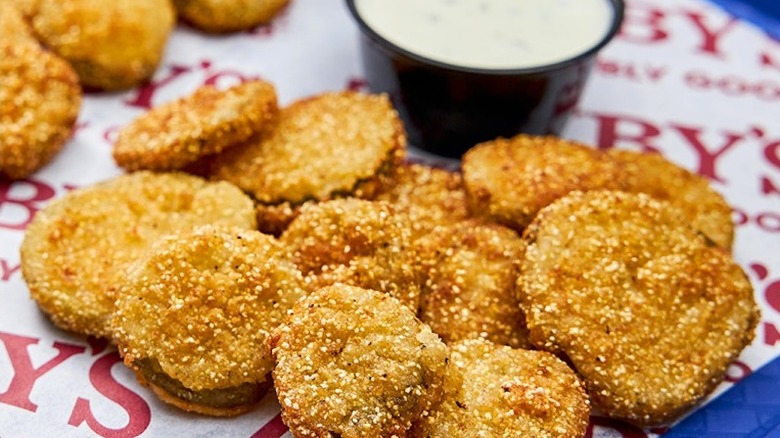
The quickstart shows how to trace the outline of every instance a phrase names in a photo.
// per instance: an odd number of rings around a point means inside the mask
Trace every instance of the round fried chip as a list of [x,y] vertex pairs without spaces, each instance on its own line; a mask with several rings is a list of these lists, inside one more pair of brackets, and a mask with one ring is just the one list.
[[668,201],[678,207],[689,220],[692,227],[700,231],[719,246],[731,250],[734,233],[734,225],[731,218],[731,208],[722,196],[711,187],[707,179],[671,163],[659,154],[641,153],[625,150],[612,149],[607,152],[607,156],[622,166],[621,180],[623,185],[620,189],[625,191],[646,193],[656,198]]
[[16,1],[5,0],[0,3],[0,45],[13,44],[30,44],[39,45],[32,35],[32,31],[29,26],[25,21],[23,17],[23,11],[20,11]]
[[[415,424],[409,436],[416,438],[483,437],[497,437],[572,438],[584,436],[588,425],[590,406],[583,386],[577,376],[564,362],[548,352],[513,349],[507,346],[500,346],[482,339],[460,341],[451,346],[451,360],[453,367],[447,377],[443,402]],[[449,376],[454,373],[461,374],[456,378]]]
[[248,29],[269,22],[290,0],[174,0],[174,4],[179,15],[200,29],[209,32],[215,33],[230,32]]
[[519,231],[529,223],[540,209],[573,190],[583,190],[618,188],[618,170],[615,164],[605,159],[597,151],[578,143],[554,137],[537,137],[522,134],[509,139],[502,138],[479,144],[468,151],[463,157],[462,168],[468,203],[472,215],[495,221]]
[[517,298],[516,282],[524,249],[523,240],[513,231],[497,224],[483,224],[474,219],[453,225],[438,227],[420,239],[418,246],[423,265],[424,278],[419,316],[426,323],[447,343],[472,338],[481,338],[518,348],[528,346],[525,319]]
[[412,226],[407,216],[397,213],[391,205],[384,202],[375,202],[351,198],[345,198],[314,204],[305,204],[299,214],[279,240],[289,248],[296,263],[307,278],[313,289],[339,282],[389,293],[416,312],[418,307],[422,278],[418,259],[415,253]]
[[380,192],[374,199],[386,201],[394,205],[397,210],[409,214],[418,233],[424,234],[440,224],[452,224],[466,219],[469,216],[461,174],[421,164],[406,163],[399,166],[395,169],[387,187]]
[[641,426],[650,426],[672,421],[705,397],[721,382],[727,367],[752,340],[759,316],[751,285],[744,273],[725,250],[711,243],[689,226],[681,211],[671,204],[643,194],[603,191],[573,192],[542,210],[524,234],[527,246],[519,283],[531,341],[536,347],[566,356],[585,382],[593,406],[610,416],[623,419]]
[[71,134],[81,105],[81,91],[76,74],[65,61],[39,47],[36,43],[11,40],[6,41],[4,37],[0,43],[0,175],[13,179],[20,179],[28,176],[46,164],[60,151]]
[[26,231],[21,248],[21,268],[32,297],[55,324],[64,329],[95,336],[111,337],[107,321],[113,311],[115,286],[123,278],[125,268],[148,250],[154,242],[171,233],[199,225],[220,224],[252,229],[256,224],[251,200],[235,187],[227,183],[209,183],[199,178],[182,174],[159,174],[139,172],[114,179],[94,186],[78,189],[53,202],[38,212]]
[[[370,95],[353,92],[328,93],[298,101],[281,110],[275,124],[250,141],[217,156],[212,172],[212,178],[230,181],[249,193],[259,202],[259,220],[261,229],[282,230],[292,219],[301,203],[311,200],[319,201],[347,195],[368,198],[373,197],[392,170],[402,159],[405,152],[406,139],[402,124],[386,95]],[[266,215],[264,207],[271,210]]]
[[317,291],[296,303],[288,320],[270,339],[276,366],[273,372],[274,385],[282,408],[282,418],[295,437],[339,437],[348,438],[405,436],[412,423],[439,401],[443,392],[443,380],[448,367],[447,348],[434,333],[397,300],[384,293],[338,284]]
[[173,5],[168,0],[117,0],[109,1],[77,0],[37,0],[32,11],[32,28],[41,42],[70,63],[78,74],[83,85],[110,90],[129,88],[151,77],[160,61],[166,42],[176,20]]
[[135,371],[140,381],[152,387],[163,400],[185,410],[216,416],[236,415],[245,412],[263,398],[274,362],[266,344],[271,331],[277,328],[296,300],[303,296],[303,278],[276,240],[257,231],[208,225],[170,236],[157,244],[128,270],[118,289],[115,315],[112,320],[113,334],[125,363]]
[[148,169],[153,170],[168,170],[181,169],[205,156],[218,153],[231,146],[244,141],[264,127],[277,113],[277,100],[273,84],[257,80],[243,83],[223,91],[211,86],[202,86],[191,95],[155,108],[137,118],[119,132],[113,152],[114,159],[122,167],[128,170]]

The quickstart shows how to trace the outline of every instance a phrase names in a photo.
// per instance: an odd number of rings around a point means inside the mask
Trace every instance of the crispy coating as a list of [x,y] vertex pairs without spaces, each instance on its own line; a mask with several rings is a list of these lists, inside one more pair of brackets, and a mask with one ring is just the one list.
[[[253,139],[218,156],[213,167],[213,178],[230,181],[249,193],[259,202],[258,213],[261,229],[283,230],[297,213],[297,207],[305,201],[320,201],[346,195],[369,198],[374,196],[392,170],[402,159],[405,152],[406,139],[402,124],[386,95],[370,95],[352,92],[336,92],[324,94],[298,101],[281,110],[275,124]],[[265,205],[270,210],[266,215]]]
[[235,187],[227,183],[209,183],[199,178],[182,174],[158,174],[139,172],[71,192],[39,211],[27,229],[21,248],[21,268],[32,297],[55,324],[64,329],[95,336],[111,337],[107,321],[113,311],[115,286],[124,275],[125,268],[149,249],[154,242],[173,232],[195,226],[214,223],[252,229],[256,224],[251,200]]
[[230,32],[248,29],[271,21],[290,0],[174,0],[174,4],[179,15],[200,29],[208,32],[217,33]]
[[424,269],[424,278],[419,316],[422,321],[430,325],[433,331],[441,336],[446,343],[472,338],[484,338],[496,343],[508,345],[516,348],[528,346],[525,319],[517,298],[516,282],[524,249],[524,242],[514,231],[497,224],[485,224],[471,220],[448,226],[441,226],[419,240],[418,246]]
[[462,168],[470,211],[474,215],[498,222],[519,231],[523,229],[540,209],[573,190],[582,190],[618,188],[618,170],[616,165],[591,148],[575,142],[553,137],[537,137],[522,134],[509,139],[502,138],[479,144],[468,151],[463,157]]
[[205,156],[218,153],[231,146],[244,141],[264,127],[277,114],[277,99],[273,84],[258,80],[237,85],[227,90],[220,90],[212,86],[202,86],[191,95],[158,107],[140,116],[120,131],[113,152],[114,159],[122,167],[130,171],[142,169],[157,170],[170,170],[181,169]]
[[48,163],[62,148],[72,132],[81,105],[81,91],[76,74],[66,62],[31,42],[5,41],[0,42],[0,175],[13,179],[20,179],[28,176]]
[[714,245],[688,225],[682,213],[671,204],[643,194],[603,191],[573,192],[542,210],[523,235],[528,244],[519,282],[529,330],[529,339],[536,347],[567,356],[585,382],[594,407],[610,416],[623,419],[641,426],[650,426],[672,421],[710,393],[722,379],[727,367],[752,340],[759,315],[751,285],[743,272],[726,251]]
[[4,45],[9,44],[33,44],[38,45],[37,41],[33,38],[32,32],[29,26],[26,22],[23,16],[23,11],[20,11],[20,7],[16,1],[4,0],[0,4],[0,44]]
[[[115,314],[112,320],[114,338],[126,364],[140,374],[140,380],[173,397],[164,400],[186,410],[213,415],[233,415],[244,412],[262,399],[263,392],[253,390],[266,381],[274,363],[266,343],[271,332],[278,326],[295,301],[303,296],[303,277],[293,263],[287,259],[285,249],[272,237],[253,230],[206,225],[168,237],[156,245],[128,270],[118,289]],[[159,373],[183,387],[174,389]]]
[[561,360],[547,352],[516,349],[497,345],[482,339],[460,341],[451,346],[452,369],[449,374],[460,373],[458,378],[447,377],[443,402],[415,424],[409,436],[416,438],[481,437],[528,437],[543,438],[554,437],[569,438],[584,437],[591,409],[583,386],[576,374]]
[[437,225],[442,224],[452,224],[466,219],[469,215],[461,174],[421,164],[406,163],[399,166],[394,170],[389,185],[376,196],[375,200],[384,200],[394,205],[397,210],[407,213],[411,216],[415,228],[421,235],[427,233]]
[[300,215],[293,221],[279,240],[290,249],[294,260],[304,274],[313,289],[339,282],[389,293],[416,312],[418,307],[422,278],[418,259],[415,254],[412,227],[407,216],[397,213],[390,204],[350,198],[345,198],[314,204],[307,204],[302,207]]
[[298,302],[284,325],[272,336],[271,345],[276,365],[272,375],[282,410],[282,418],[295,437],[353,438],[372,437],[404,437],[411,424],[442,397],[444,377],[448,367],[447,348],[435,334],[396,299],[380,292],[339,284],[319,290]]
[[730,250],[733,242],[734,226],[731,217],[731,208],[722,196],[711,187],[708,180],[670,162],[659,154],[641,153],[632,151],[612,149],[607,152],[608,158],[617,161],[622,167],[621,182],[623,191],[646,193],[656,198],[668,201],[681,209],[694,228],[704,233],[707,237],[720,246]]
[[39,40],[57,54],[69,61],[79,76],[83,85],[110,90],[129,88],[151,77],[160,61],[166,43],[175,21],[174,9],[169,0],[122,0],[104,1],[82,0],[36,0],[32,13],[32,27]]

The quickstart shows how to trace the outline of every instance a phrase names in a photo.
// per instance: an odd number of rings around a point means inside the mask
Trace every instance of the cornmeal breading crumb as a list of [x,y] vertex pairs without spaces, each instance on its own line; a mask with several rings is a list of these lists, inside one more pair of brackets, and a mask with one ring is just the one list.
[[[255,138],[216,157],[211,178],[230,181],[252,195],[258,203],[258,214],[261,230],[282,231],[297,213],[297,207],[308,201],[321,201],[344,196],[371,198],[386,184],[392,169],[402,161],[406,148],[406,136],[401,122],[386,95],[372,95],[353,92],[332,92],[300,100],[281,110],[275,123]],[[289,216],[280,216],[288,209],[278,209],[278,205],[289,205]],[[272,212],[265,214],[263,207],[271,208]]]
[[524,242],[514,231],[497,224],[486,224],[473,219],[448,226],[443,225],[436,228],[417,243],[424,270],[424,279],[419,317],[448,343],[471,338],[484,338],[499,344],[505,344],[516,348],[528,346],[525,318],[519,304],[516,282],[524,250]]
[[468,151],[463,158],[462,168],[469,206],[472,215],[498,222],[519,231],[529,224],[538,211],[556,199],[574,190],[582,190],[618,188],[618,166],[605,158],[595,150],[579,143],[551,136],[540,137],[521,134],[509,139],[502,138],[479,144]]
[[227,90],[220,90],[212,86],[202,86],[191,95],[155,108],[137,118],[119,132],[112,154],[119,165],[128,170],[170,170],[181,169],[205,156],[216,154],[229,147],[246,140],[266,126],[277,114],[277,99],[273,85],[267,82],[256,80],[237,85]]
[[[0,175],[12,179],[20,179],[30,175],[46,164],[60,151],[71,134],[81,105],[81,89],[75,72],[66,62],[55,55],[44,50],[36,43],[16,34],[17,38],[7,38],[5,27],[0,36]],[[2,12],[13,14],[9,4],[4,4]],[[4,16],[3,21],[12,19]]]
[[280,239],[290,250],[296,263],[307,277],[312,289],[339,282],[376,290],[390,294],[416,312],[418,307],[422,280],[422,271],[414,246],[412,225],[407,216],[399,213],[389,203],[368,201],[354,198],[345,198],[314,204],[303,205],[299,215],[290,225]]
[[590,412],[590,405],[583,386],[576,374],[561,360],[547,352],[516,349],[506,346],[499,346],[483,339],[474,339],[457,342],[451,345],[452,366],[446,380],[445,393],[442,403],[415,424],[409,436],[413,438],[494,437],[577,438],[585,435]]
[[452,224],[466,219],[469,215],[462,178],[459,173],[420,164],[407,163],[399,166],[395,169],[387,186],[373,199],[386,201],[394,205],[397,210],[410,215],[416,232],[421,235],[427,233],[437,225],[442,224]]
[[107,321],[113,311],[115,289],[127,266],[140,257],[158,240],[169,234],[199,225],[218,224],[253,229],[256,224],[251,200],[235,187],[227,183],[210,183],[200,178],[182,174],[161,174],[138,172],[85,188],[74,190],[37,213],[27,230],[21,248],[21,268],[32,297],[57,325],[65,329],[101,337],[111,337]]
[[290,317],[272,338],[271,345],[276,364],[273,376],[285,423],[296,437],[352,438],[373,437],[404,437],[411,424],[438,402],[442,396],[444,376],[448,367],[447,348],[435,334],[396,299],[380,292],[339,284],[320,289],[296,304]]
[[689,225],[685,215],[670,203],[654,199],[647,195],[605,191],[571,192],[542,210],[525,232],[524,237],[528,245],[519,280],[531,341],[536,347],[566,356],[584,380],[594,406],[609,416],[623,419],[641,426],[651,426],[671,421],[696,404],[721,382],[727,367],[752,340],[759,316],[751,285],[744,273],[725,250],[711,243]]
[[[261,385],[272,370],[273,361],[267,347],[268,334],[277,327],[296,301],[304,295],[302,275],[287,257],[286,250],[273,238],[257,231],[208,225],[170,236],[157,244],[128,270],[118,289],[115,315],[112,320],[113,335],[126,364],[143,375],[144,380],[153,380],[153,370],[179,382],[186,390],[172,395],[180,397],[177,406],[193,411],[214,414],[214,409],[224,408],[226,414],[233,414],[259,401],[263,394],[259,393],[252,399],[214,405],[217,397],[226,397],[225,392],[237,391],[243,385]],[[192,396],[205,390],[212,391],[212,399]]]
[[105,2],[96,2],[92,0],[34,0],[31,5],[29,13],[34,34],[44,45],[69,62],[77,73],[83,85],[110,90],[129,88],[151,77],[160,61],[170,33],[175,23],[175,12],[170,2],[154,0],[116,0]]

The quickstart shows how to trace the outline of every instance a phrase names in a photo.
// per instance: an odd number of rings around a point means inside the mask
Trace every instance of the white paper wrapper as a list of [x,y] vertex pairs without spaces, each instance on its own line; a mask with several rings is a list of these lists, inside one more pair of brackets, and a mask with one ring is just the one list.
[[[362,74],[358,50],[358,31],[341,0],[295,0],[270,26],[228,36],[208,36],[180,25],[170,40],[164,60],[150,86],[119,93],[86,95],[79,119],[79,129],[62,153],[48,166],[26,181],[0,183],[0,438],[72,436],[129,437],[133,436],[248,437],[277,438],[285,433],[273,395],[269,395],[258,410],[236,418],[218,419],[188,414],[165,405],[137,382],[106,342],[88,341],[55,328],[32,303],[20,274],[18,249],[31,214],[71,188],[89,185],[121,173],[111,158],[111,143],[117,129],[148,108],[188,94],[206,82],[226,87],[246,77],[262,77],[275,83],[282,104],[323,91],[360,87]],[[755,340],[728,373],[733,381],[778,355],[780,340],[780,106],[780,44],[751,25],[733,20],[718,8],[700,0],[630,0],[623,32],[603,51],[578,109],[564,135],[603,148],[656,149],[678,164],[706,175],[734,207],[738,225],[734,255],[752,280],[763,315]],[[604,438],[635,429],[596,418],[591,433]]]

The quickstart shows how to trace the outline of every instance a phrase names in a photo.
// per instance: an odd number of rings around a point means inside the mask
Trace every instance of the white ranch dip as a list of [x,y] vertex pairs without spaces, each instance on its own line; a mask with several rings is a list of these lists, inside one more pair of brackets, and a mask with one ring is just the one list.
[[355,0],[357,13],[376,33],[397,46],[415,54],[437,61],[457,66],[487,69],[515,69],[548,65],[571,58],[597,45],[608,32],[614,15],[613,6],[606,0]]

